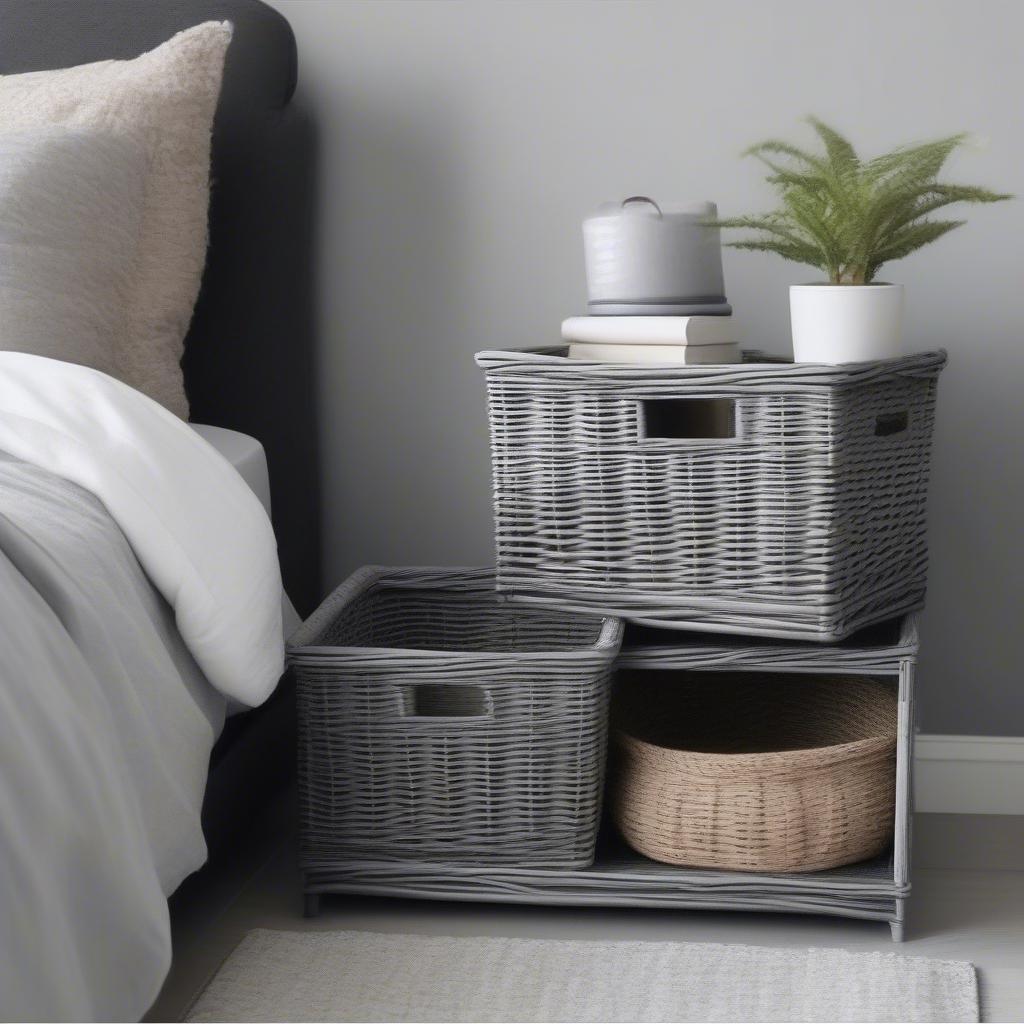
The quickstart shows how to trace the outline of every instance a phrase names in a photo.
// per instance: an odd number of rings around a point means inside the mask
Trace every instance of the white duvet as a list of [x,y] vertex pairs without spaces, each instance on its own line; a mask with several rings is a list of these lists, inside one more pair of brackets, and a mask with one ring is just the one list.
[[35,356],[0,352],[0,1020],[138,1020],[155,998],[171,961],[167,896],[206,859],[200,816],[210,751],[223,722],[226,699],[256,706],[271,693],[282,671],[281,587],[274,536],[264,508],[229,463],[181,421],[147,398],[96,371]]
[[211,446],[172,413],[120,381],[86,367],[22,353],[0,352],[0,450],[76,483],[97,496],[120,527],[152,582],[172,607],[181,636],[209,681],[226,696],[253,707],[268,698],[280,678],[283,664],[282,589],[275,536],[263,506],[242,479]]

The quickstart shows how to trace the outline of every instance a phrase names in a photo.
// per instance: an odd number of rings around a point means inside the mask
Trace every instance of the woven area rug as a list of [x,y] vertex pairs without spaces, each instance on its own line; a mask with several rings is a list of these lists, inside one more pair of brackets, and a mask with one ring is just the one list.
[[976,972],[971,964],[908,957],[890,953],[854,953],[825,949],[788,950],[729,945],[440,937],[352,932],[291,932],[259,930],[248,933],[198,1000],[188,1019],[194,1021],[464,1021],[468,1022],[857,1021],[978,1021]]

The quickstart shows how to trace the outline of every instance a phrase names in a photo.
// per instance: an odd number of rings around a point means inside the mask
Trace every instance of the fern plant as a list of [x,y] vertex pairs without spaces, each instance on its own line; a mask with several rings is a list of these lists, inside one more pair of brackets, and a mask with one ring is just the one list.
[[816,118],[808,118],[821,144],[821,152],[811,152],[779,140],[763,141],[744,152],[762,162],[770,171],[766,180],[778,189],[782,204],[772,213],[717,220],[715,226],[754,230],[754,237],[728,243],[732,248],[773,252],[785,259],[823,270],[832,284],[866,284],[872,282],[883,264],[903,257],[964,224],[963,220],[934,219],[928,215],[953,203],[992,203],[1014,197],[978,187],[942,183],[936,180],[949,155],[967,139],[962,133],[922,144],[899,148],[868,161],[861,160],[851,143],[837,131]]

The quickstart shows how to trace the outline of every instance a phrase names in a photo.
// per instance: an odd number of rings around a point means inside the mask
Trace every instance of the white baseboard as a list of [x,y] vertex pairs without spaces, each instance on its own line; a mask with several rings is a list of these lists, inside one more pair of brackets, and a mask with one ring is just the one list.
[[914,805],[917,812],[1024,815],[1024,737],[994,737],[920,734],[915,737],[914,779]]

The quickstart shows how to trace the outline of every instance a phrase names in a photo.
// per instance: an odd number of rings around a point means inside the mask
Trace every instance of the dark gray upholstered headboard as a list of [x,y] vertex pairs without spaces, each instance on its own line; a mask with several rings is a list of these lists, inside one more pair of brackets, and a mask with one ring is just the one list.
[[319,599],[319,501],[313,371],[313,207],[315,187],[315,138],[311,121],[291,102],[297,77],[296,41],[284,17],[258,0],[0,0],[0,74],[56,68],[112,58],[132,58],[160,44],[178,31],[207,20],[230,20],[235,26],[214,130],[209,253],[202,289],[186,344],[185,377],[194,420],[233,428],[257,437],[268,451],[274,512],[285,582],[301,613],[306,614]]

